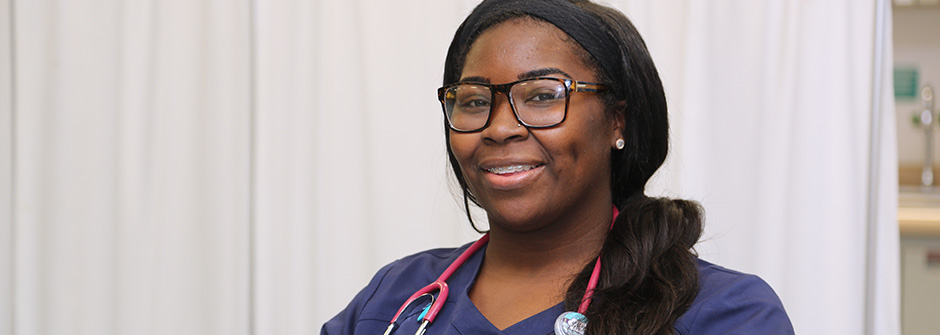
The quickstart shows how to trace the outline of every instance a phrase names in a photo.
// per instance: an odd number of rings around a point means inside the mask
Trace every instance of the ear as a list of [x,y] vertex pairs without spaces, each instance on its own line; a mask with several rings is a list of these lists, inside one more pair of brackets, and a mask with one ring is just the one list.
[[610,129],[609,142],[612,148],[616,149],[615,143],[618,139],[622,139],[627,140],[624,137],[623,132],[625,125],[625,113],[621,112],[625,109],[626,101],[621,100],[616,104],[615,110],[612,114],[610,118]]

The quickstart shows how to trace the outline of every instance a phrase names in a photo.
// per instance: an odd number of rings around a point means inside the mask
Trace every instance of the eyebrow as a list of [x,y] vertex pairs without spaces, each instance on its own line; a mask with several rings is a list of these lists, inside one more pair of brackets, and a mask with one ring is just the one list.
[[[566,77],[569,79],[573,78],[569,74],[557,68],[543,68],[525,72],[518,75],[517,78],[520,80],[537,77],[545,76],[555,74],[559,74]],[[490,79],[480,76],[473,76],[471,77],[466,77],[459,80],[459,82],[470,82],[487,83],[491,83]]]
[[541,69],[538,69],[526,72],[518,75],[517,78],[520,80],[524,79],[529,78],[544,76],[554,74],[560,74],[570,79],[572,79],[570,75],[560,69],[556,68],[545,68]]
[[470,77],[467,77],[463,78],[458,81],[460,83],[467,82],[484,83],[488,84],[490,83],[489,79],[486,78],[481,76],[474,76]]

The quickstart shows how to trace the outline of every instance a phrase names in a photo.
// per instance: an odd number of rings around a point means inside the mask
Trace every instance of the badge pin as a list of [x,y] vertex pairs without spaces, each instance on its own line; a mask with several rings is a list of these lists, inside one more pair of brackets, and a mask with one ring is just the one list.
[[561,314],[556,320],[554,325],[555,335],[584,335],[588,321],[586,316],[577,312],[569,311]]

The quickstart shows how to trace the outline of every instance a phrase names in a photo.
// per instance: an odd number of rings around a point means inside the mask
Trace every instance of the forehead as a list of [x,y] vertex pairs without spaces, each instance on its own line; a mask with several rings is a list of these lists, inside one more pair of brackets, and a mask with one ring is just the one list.
[[477,37],[468,51],[460,79],[471,77],[482,77],[493,83],[500,83],[518,80],[522,74],[547,68],[557,68],[570,75],[573,79],[585,81],[594,81],[594,71],[585,62],[586,51],[566,34],[552,24],[531,18],[525,17],[506,21],[488,28]]

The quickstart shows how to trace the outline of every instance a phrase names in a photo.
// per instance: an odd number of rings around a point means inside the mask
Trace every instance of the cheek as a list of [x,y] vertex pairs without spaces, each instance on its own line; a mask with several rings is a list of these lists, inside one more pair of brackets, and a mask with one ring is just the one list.
[[610,146],[607,142],[608,133],[605,118],[593,115],[589,117],[585,117],[581,122],[573,122],[570,129],[554,138],[557,157],[566,157],[567,162],[564,166],[572,167],[579,172],[579,178],[583,177],[582,173],[596,173],[608,168],[610,159]]
[[462,171],[464,171],[464,175],[466,176],[466,168],[468,165],[479,142],[475,137],[476,133],[466,134],[451,132],[449,142],[450,147],[459,164]]

